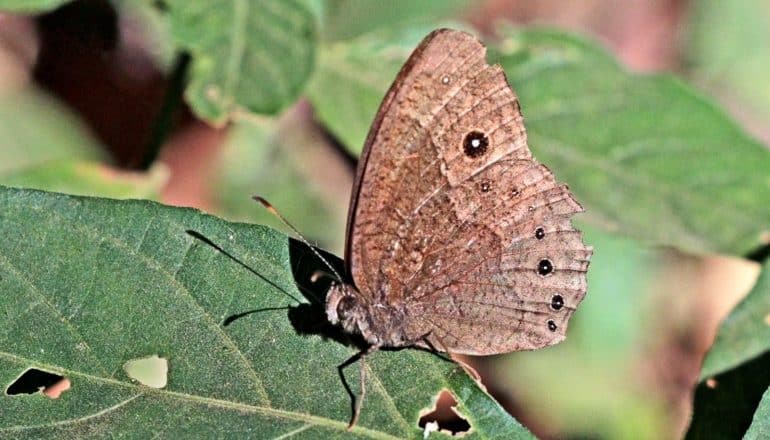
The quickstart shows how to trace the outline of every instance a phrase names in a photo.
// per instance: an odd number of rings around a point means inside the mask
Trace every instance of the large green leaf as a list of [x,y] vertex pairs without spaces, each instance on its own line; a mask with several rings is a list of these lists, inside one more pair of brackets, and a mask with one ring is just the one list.
[[[73,387],[56,400],[39,395],[0,395],[0,438],[82,438],[88,436],[202,438],[269,438],[292,433],[298,438],[340,438],[350,414],[350,399],[335,368],[355,352],[340,333],[328,327],[321,308],[302,299],[301,303],[290,299],[322,294],[321,286],[303,285],[319,265],[305,247],[266,227],[226,222],[190,209],[172,208],[145,201],[118,201],[0,188],[0,310],[4,320],[0,330],[0,383],[4,389],[30,367],[68,377]],[[456,366],[424,351],[407,350],[374,353],[368,357],[368,393],[359,425],[349,435],[356,438],[422,438],[416,423],[420,409],[430,407],[438,390],[448,388],[457,397],[460,412],[470,421],[473,431],[469,438],[530,438],[528,433]],[[162,390],[134,383],[124,370],[128,362],[155,356],[168,360],[168,383]],[[228,317],[253,309],[265,309],[224,326]],[[357,390],[357,367],[345,370],[352,389]]]
[[748,136],[716,106],[673,77],[632,75],[620,68],[614,60],[586,42],[552,32],[509,32],[501,45],[501,61],[512,83],[519,92],[533,150],[536,156],[554,169],[559,177],[568,182],[589,209],[588,217],[591,221],[630,236],[691,251],[746,254],[761,245],[760,235],[770,227],[770,187],[767,180],[770,167],[770,152]]
[[224,123],[232,113],[239,111],[262,113],[276,113],[296,99],[310,74],[314,61],[316,18],[305,0],[264,0],[256,1],[230,0],[217,2],[176,0],[166,1],[171,34],[175,43],[192,54],[192,64],[188,86],[185,94],[194,111],[201,117],[215,123]]
[[744,437],[745,440],[757,440],[770,438],[770,389],[769,387],[763,396],[760,404],[754,416],[752,424]]
[[722,324],[715,341],[704,361],[701,374],[701,379],[705,379],[732,368],[769,350],[770,349],[770,259],[764,265],[757,281],[750,293],[731,312]]
[[[588,211],[586,219],[603,228],[650,242],[697,252],[719,252],[744,255],[761,246],[761,233],[770,230],[770,185],[768,179],[770,152],[740,129],[718,107],[675,78],[664,75],[637,75],[627,72],[599,47],[576,37],[556,32],[537,30],[516,31],[505,28],[502,41],[491,51],[490,61],[501,63],[520,98],[534,156],[553,169],[559,179],[568,182]],[[407,39],[396,39],[391,45],[380,38],[377,51],[372,50],[373,43],[363,37],[326,47],[321,55],[322,72],[310,93],[320,118],[338,138],[354,149],[362,145],[370,115],[374,115],[379,100],[411,47]]]

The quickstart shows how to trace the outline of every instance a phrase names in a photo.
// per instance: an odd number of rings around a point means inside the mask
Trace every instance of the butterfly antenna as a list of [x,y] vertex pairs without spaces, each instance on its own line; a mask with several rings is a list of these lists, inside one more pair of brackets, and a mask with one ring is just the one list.
[[[259,196],[251,196],[254,200],[262,204],[265,208],[269,212],[275,216],[298,237],[330,270],[332,272],[333,276],[338,282],[342,283],[342,278],[338,272],[334,268],[327,259],[322,256],[310,243],[302,234],[299,230],[295,227],[266,200]],[[313,278],[318,279],[317,273],[313,273]]]

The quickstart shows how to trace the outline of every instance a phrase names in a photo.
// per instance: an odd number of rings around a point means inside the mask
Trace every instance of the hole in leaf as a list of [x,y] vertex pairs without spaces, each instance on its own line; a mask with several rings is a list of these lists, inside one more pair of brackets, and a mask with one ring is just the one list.
[[160,358],[156,354],[148,357],[131,360],[124,364],[124,370],[130,378],[146,386],[154,388],[163,388],[167,385],[168,367],[168,361],[164,358]]
[[7,387],[6,392],[7,395],[32,394],[39,392],[52,399],[57,399],[62,393],[70,388],[71,384],[68,378],[59,375],[34,368],[30,368],[22,373],[16,380]]
[[430,432],[439,431],[455,436],[466,434],[471,430],[471,426],[467,420],[460,415],[456,408],[457,402],[453,395],[445,389],[440,392],[432,409],[422,411],[421,416],[418,422],[418,426],[424,430],[426,439],[429,436]]

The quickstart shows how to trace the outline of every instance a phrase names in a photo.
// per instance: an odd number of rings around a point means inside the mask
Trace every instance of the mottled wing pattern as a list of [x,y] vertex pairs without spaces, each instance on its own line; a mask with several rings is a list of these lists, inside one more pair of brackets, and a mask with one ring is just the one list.
[[571,223],[570,216],[582,210],[565,185],[557,183],[549,170],[531,157],[517,97],[508,85],[501,67],[487,65],[485,47],[472,36],[459,31],[439,30],[428,36],[408,60],[382,104],[365,146],[349,219],[347,261],[355,283],[365,300],[405,307],[408,335],[420,346],[424,335],[435,348],[457,353],[490,354],[543,347],[563,340],[569,317],[585,294],[587,268],[591,252]]

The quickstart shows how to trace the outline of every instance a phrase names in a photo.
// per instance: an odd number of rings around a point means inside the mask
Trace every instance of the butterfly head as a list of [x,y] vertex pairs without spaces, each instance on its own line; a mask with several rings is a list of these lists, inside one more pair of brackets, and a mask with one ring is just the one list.
[[358,330],[358,324],[363,319],[366,312],[365,308],[360,302],[355,288],[350,285],[342,283],[333,283],[327,295],[326,306],[326,312],[329,322],[334,325],[341,325],[346,331],[351,332]]

